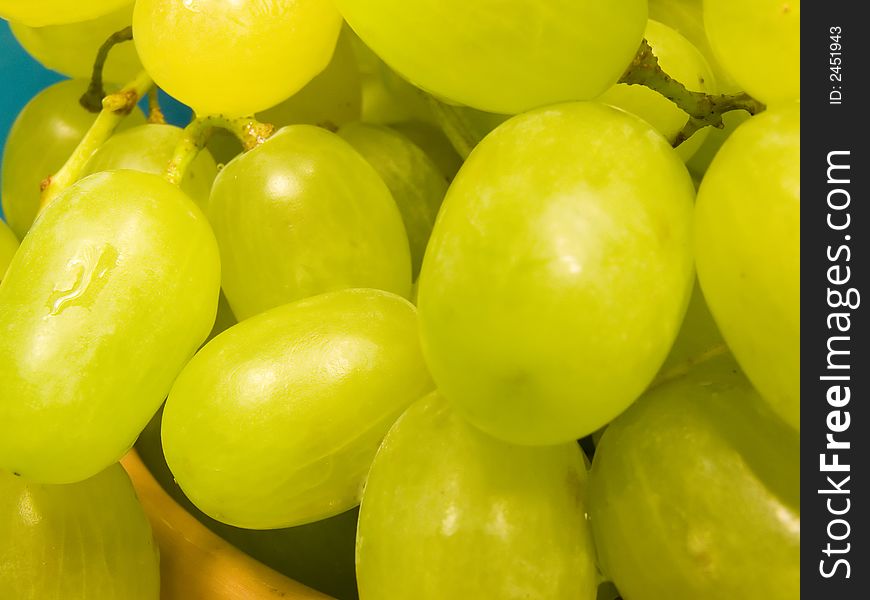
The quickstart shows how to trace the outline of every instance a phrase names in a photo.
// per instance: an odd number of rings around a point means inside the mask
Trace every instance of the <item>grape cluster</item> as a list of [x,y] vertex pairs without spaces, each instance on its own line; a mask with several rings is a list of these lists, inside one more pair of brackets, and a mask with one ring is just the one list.
[[[799,596],[800,113],[799,50],[800,3],[768,0],[480,0],[106,0],[82,2],[0,0],[0,12],[24,48],[42,64],[71,78],[41,91],[18,115],[3,153],[0,235],[0,598],[50,600],[209,598],[323,597],[265,570],[264,563],[339,599],[791,600]],[[147,492],[136,452],[169,494],[225,541],[195,542],[191,517]],[[195,118],[183,129],[163,119],[155,87],[193,108]]]

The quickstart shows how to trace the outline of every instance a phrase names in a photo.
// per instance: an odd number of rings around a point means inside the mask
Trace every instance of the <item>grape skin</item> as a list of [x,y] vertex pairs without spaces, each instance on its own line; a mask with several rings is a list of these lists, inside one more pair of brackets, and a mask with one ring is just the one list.
[[158,176],[131,171],[113,171],[89,176],[62,192],[44,210],[22,244],[0,288],[0,379],[0,469],[17,472],[32,480],[47,483],[71,483],[91,477],[123,456],[161,403],[179,371],[211,330],[218,300],[220,269],[217,246],[203,214],[182,192]]
[[[147,124],[116,134],[104,143],[89,159],[82,172],[82,177],[98,172],[121,169],[127,169],[159,175],[163,175],[183,135],[182,129],[174,126],[163,124]],[[186,171],[180,187],[199,207],[206,214],[208,201],[213,182],[217,174],[217,167],[208,150],[201,150]]]
[[712,48],[720,62],[742,88],[752,96],[769,105],[789,103],[800,98],[800,0],[704,0],[703,15],[705,29]]
[[466,423],[437,392],[413,404],[391,429],[372,464],[361,506],[357,537],[357,573],[361,600],[480,598],[499,600],[594,600],[597,583],[593,549],[585,516],[586,470],[582,453],[576,443],[534,448],[511,445],[488,437]]
[[200,116],[219,114],[231,117],[247,116],[274,106],[298,91],[327,66],[333,53],[341,26],[341,19],[330,0],[137,0],[133,16],[134,41],[142,63],[155,82],[168,93],[191,107]]
[[[28,27],[19,23],[11,23],[11,30],[24,49],[45,67],[72,78],[91,78],[94,61],[98,51],[109,36],[132,24],[133,2],[117,10],[92,20],[45,27]],[[132,42],[124,42],[113,47],[104,65],[103,76],[105,80],[122,84],[133,79],[142,68]]]
[[683,377],[651,390],[608,426],[596,450],[590,477],[589,512],[601,568],[628,600],[736,600],[791,600],[800,596],[800,482],[799,437],[771,413],[727,354],[698,366]]
[[115,464],[91,478],[79,483],[64,485],[41,485],[0,470],[0,566],[0,597],[11,600],[158,600],[160,589],[158,549],[148,522],[128,476],[120,465]]
[[751,381],[778,414],[799,431],[800,427],[800,107],[796,105],[768,110],[741,124],[724,144],[708,169],[699,190],[695,218],[696,235],[695,248],[699,280],[712,313],[728,345]]
[[258,120],[275,125],[277,128],[294,124],[306,124],[322,126],[333,131],[342,125],[360,119],[362,112],[362,80],[351,40],[352,32],[345,27],[340,35],[331,59],[327,67],[300,90],[279,104],[262,112],[257,115]]
[[242,320],[269,309],[305,297],[343,288],[366,287],[381,289],[408,297],[411,283],[411,267],[407,236],[398,208],[377,172],[346,142],[333,133],[308,125],[286,126],[259,147],[233,160],[218,174],[210,196],[209,216],[221,250],[224,290],[235,315]]
[[593,98],[615,83],[628,66],[639,47],[647,17],[647,0],[610,0],[604,3],[593,0],[553,0],[546,2],[530,2],[526,0],[480,0],[473,2],[445,0],[339,0],[335,3],[349,24],[366,44],[390,66],[412,83],[440,97],[487,112],[513,114],[552,103]]
[[351,123],[339,129],[338,134],[352,145],[375,169],[387,185],[401,213],[409,240],[412,264],[412,279],[417,279],[425,250],[440,206],[448,187],[447,182],[426,154],[409,140],[399,133],[386,127],[359,123]]
[[31,27],[65,24],[83,21],[96,18],[116,10],[130,3],[130,0],[91,0],[81,1],[59,0],[0,0],[0,18],[13,22],[19,22]]
[[[50,86],[31,99],[17,117],[8,135],[3,155],[1,184],[3,210],[9,225],[21,240],[27,232],[38,213],[40,202],[40,185],[43,180],[60,169],[98,116],[85,110],[79,103],[79,99],[86,90],[89,82],[82,80],[67,80]],[[144,123],[144,115],[136,108],[121,124],[120,130]]]
[[524,444],[552,444],[581,438],[607,423],[639,396],[664,359],[676,335],[693,284],[690,233],[693,187],[684,166],[667,142],[639,117],[596,103],[574,103],[527,113],[505,122],[478,145],[457,175],[442,206],[422,265],[418,297],[424,353],[438,387],[471,422],[496,437]]
[[398,296],[377,290],[355,289],[328,293],[282,306],[235,325],[206,345],[187,365],[174,384],[165,407],[162,428],[163,446],[168,464],[181,488],[200,510],[221,522],[252,529],[267,529],[304,524],[343,512],[358,504],[362,486],[377,447],[394,421],[408,405],[433,389],[419,346],[416,312],[412,305]]

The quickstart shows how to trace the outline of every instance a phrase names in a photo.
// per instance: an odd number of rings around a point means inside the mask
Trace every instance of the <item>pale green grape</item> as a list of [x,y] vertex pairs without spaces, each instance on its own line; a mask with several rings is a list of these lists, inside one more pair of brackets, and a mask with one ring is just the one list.
[[555,102],[593,98],[615,83],[624,72],[640,45],[647,16],[647,0],[553,0],[549,2],[530,2],[526,0],[480,0],[474,3],[453,0],[338,0],[336,4],[349,24],[366,44],[389,65],[414,84],[441,97],[485,111],[512,114]]
[[584,437],[612,419],[638,396],[652,379],[676,336],[691,291],[692,275],[690,232],[693,186],[684,166],[667,142],[640,118],[598,103],[575,103],[546,108],[515,117],[495,130],[472,152],[448,191],[429,243],[420,276],[419,303],[424,351],[438,388],[476,425],[499,438],[530,444],[557,443]]
[[7,268],[17,250],[19,243],[15,235],[4,222],[0,219],[0,282],[3,279]]
[[[41,92],[28,103],[18,116],[9,133],[4,150],[2,168],[2,205],[8,224],[20,239],[27,233],[38,211],[40,202],[40,183],[61,168],[98,115],[86,111],[79,103],[79,99],[86,90],[89,82],[82,80],[69,80],[52,85]],[[137,107],[121,124],[122,128],[144,123],[144,117]]]
[[159,176],[131,171],[114,171],[90,176],[64,191],[43,210],[15,257],[0,289],[0,379],[0,467],[44,483],[70,483],[90,477],[119,459],[132,444],[168,392],[173,380],[213,326],[219,290],[219,252],[205,217],[188,197]]
[[259,147],[233,160],[217,175],[210,199],[209,216],[221,249],[223,288],[235,315],[241,320],[288,302],[328,291],[352,287],[372,287],[407,296],[412,282],[408,240],[398,208],[377,172],[345,141],[331,132],[309,125],[296,125],[284,128]]
[[357,596],[354,566],[354,546],[358,513],[357,508],[332,517],[301,526],[268,530],[253,530],[237,528],[210,518],[194,506],[179,487],[165,461],[161,440],[162,409],[153,417],[136,442],[136,451],[155,478],[169,495],[187,511],[212,531],[253,558],[294,579],[317,590],[342,600],[356,600]]
[[78,22],[96,18],[116,10],[130,3],[130,0],[85,0],[81,1],[69,0],[0,0],[0,18],[13,22],[19,22],[31,27],[38,27]]
[[372,464],[362,501],[357,537],[357,574],[361,600],[410,598],[428,600],[485,598],[489,600],[593,600],[596,596],[597,578],[593,548],[585,516],[586,470],[582,453],[576,442],[538,448],[510,445],[483,434],[464,422],[436,392],[411,406],[392,428]]
[[189,363],[174,383],[163,414],[162,437],[166,459],[178,484],[199,509],[221,522],[253,529],[285,527],[314,521],[346,511],[358,504],[364,479],[379,444],[393,422],[406,407],[433,388],[419,348],[416,311],[411,304],[398,296],[377,290],[355,289],[324,294],[273,309],[230,328],[206,345]]
[[742,124],[724,144],[707,171],[699,191],[695,217],[696,235],[695,247],[699,280],[712,313],[728,345],[751,381],[776,412],[795,428],[800,429],[800,108],[796,105],[761,113]]
[[352,45],[350,29],[344,29],[339,37],[333,56],[326,68],[297,93],[276,106],[257,115],[258,120],[273,124],[278,127],[294,124],[304,124],[319,125],[334,130],[345,123],[352,122],[360,119],[362,112],[362,91],[361,76]]
[[[98,172],[121,169],[127,169],[161,175],[165,172],[177,145],[183,137],[183,130],[172,125],[146,124],[115,135],[104,143],[91,157],[84,169],[83,176]],[[208,200],[212,184],[217,173],[216,165],[208,150],[202,150],[195,158],[185,173],[181,188],[190,198],[194,200],[203,212],[207,212]]]
[[[645,38],[650,44],[662,68],[667,74],[683,84],[688,90],[713,94],[717,89],[713,73],[703,56],[688,40],[672,29],[654,20],[648,20]],[[617,84],[596,99],[623,109],[643,118],[659,131],[667,140],[674,140],[688,120],[688,115],[672,101],[648,87],[639,85]],[[700,148],[710,128],[706,126],[677,147],[677,152],[685,162]]]
[[412,277],[416,280],[431,231],[440,206],[448,187],[447,182],[424,152],[401,134],[387,127],[358,123],[344,125],[338,132],[339,136],[349,142],[375,169],[387,185],[401,213],[409,240],[412,264]]
[[704,26],[702,6],[704,0],[649,0],[649,17],[673,29],[690,41],[703,55],[713,72],[720,93],[735,93],[741,91],[739,87],[718,62],[710,46]]
[[590,481],[589,512],[601,568],[628,600],[792,600],[800,596],[800,484],[799,437],[768,411],[729,355],[698,366],[684,377],[651,390],[608,427],[596,451]]
[[800,98],[800,0],[704,0],[703,9],[704,26],[711,46],[719,61],[746,92],[769,105],[789,102]]
[[452,181],[461,166],[463,161],[441,129],[441,128],[429,122],[417,120],[390,123],[389,127],[397,131],[409,139],[427,154],[448,182]]
[[[46,67],[69,77],[91,78],[94,61],[98,51],[110,35],[130,25],[132,21],[133,3],[128,0],[128,4],[120,9],[91,20],[67,24],[34,28],[18,23],[11,23],[12,33],[28,53]],[[125,42],[114,47],[110,52],[103,69],[103,76],[107,81],[124,82],[131,80],[142,68],[132,42]]]
[[341,18],[330,0],[137,0],[133,17],[134,36],[136,47],[143,64],[158,85],[174,97],[189,105],[201,116],[220,113],[229,116],[244,116],[269,108],[296,93],[326,67],[332,55],[341,26]]
[[131,482],[121,466],[116,464],[83,482],[64,485],[41,485],[0,470],[0,597],[11,600],[158,600],[160,590],[158,550],[148,521],[138,501]]

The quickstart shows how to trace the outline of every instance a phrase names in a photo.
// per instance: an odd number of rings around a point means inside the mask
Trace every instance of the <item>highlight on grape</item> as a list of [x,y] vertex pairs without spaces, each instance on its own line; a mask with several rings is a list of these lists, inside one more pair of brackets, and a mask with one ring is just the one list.
[[[45,600],[334,599],[345,600],[795,600],[800,592],[800,3],[769,0],[480,0],[106,0],[83,2],[0,0],[5,36],[31,57],[3,68],[4,90],[22,105],[3,147],[0,237],[0,598]],[[819,470],[831,475],[828,573],[849,572],[849,466],[837,452],[848,448],[850,383],[840,370],[858,297],[850,278],[849,156],[829,155],[829,227],[847,237],[829,258],[829,315],[845,328],[829,342],[828,444]],[[39,69],[52,69],[61,79],[26,99],[15,84]]]

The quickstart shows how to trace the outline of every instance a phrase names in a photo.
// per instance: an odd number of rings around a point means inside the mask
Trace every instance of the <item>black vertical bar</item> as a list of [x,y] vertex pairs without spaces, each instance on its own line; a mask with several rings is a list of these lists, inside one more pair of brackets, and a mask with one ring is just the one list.
[[[867,381],[870,377],[870,362],[866,351],[869,334],[861,295],[867,291],[867,239],[870,235],[868,139],[870,94],[866,92],[869,29],[859,13],[864,3],[841,0],[803,3],[801,43],[802,79],[801,233],[802,351],[801,370],[802,384],[801,457],[802,553],[801,585],[803,599],[845,600],[870,598],[870,536],[867,527],[870,452],[867,442],[870,435]],[[829,359],[842,368],[830,368]]]

